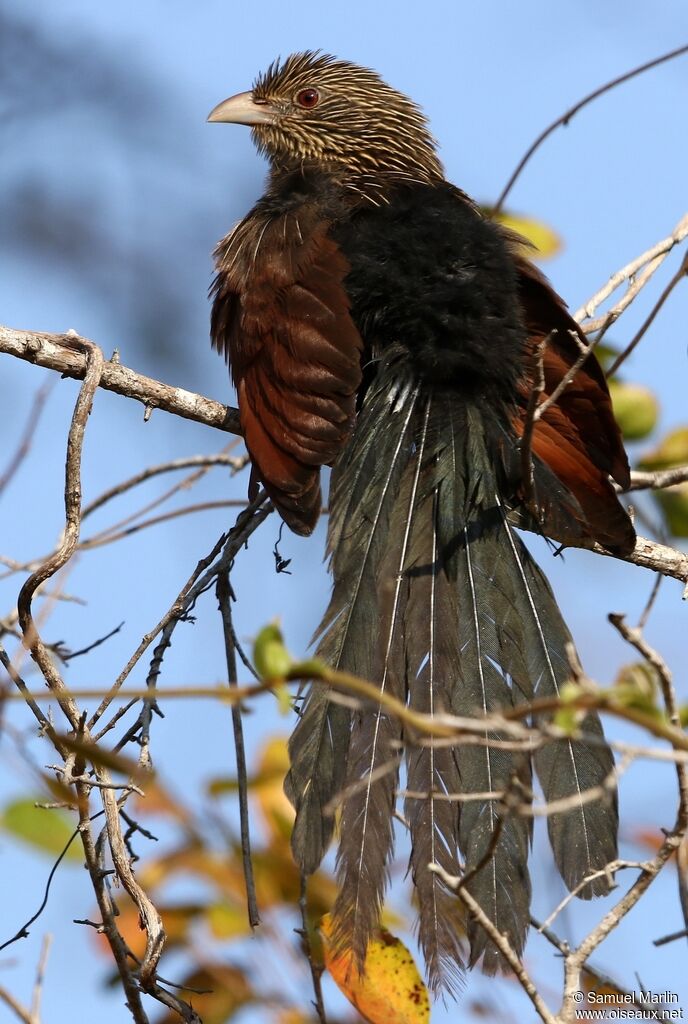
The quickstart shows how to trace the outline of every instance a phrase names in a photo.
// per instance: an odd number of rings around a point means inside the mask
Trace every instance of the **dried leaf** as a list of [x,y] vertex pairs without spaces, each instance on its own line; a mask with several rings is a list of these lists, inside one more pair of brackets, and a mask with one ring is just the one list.
[[[259,756],[257,772],[248,778],[249,794],[256,800],[264,822],[271,835],[279,837],[281,841],[289,838],[294,817],[294,810],[283,790],[284,779],[289,767],[289,760],[286,737],[277,736],[268,740],[263,746]],[[235,794],[238,789],[238,780],[235,775],[212,779],[207,788],[208,796],[217,797],[226,794]]]
[[242,937],[250,934],[252,930],[247,917],[246,906],[232,905],[223,901],[223,903],[213,904],[206,908],[205,913],[211,933],[216,939],[227,940]]

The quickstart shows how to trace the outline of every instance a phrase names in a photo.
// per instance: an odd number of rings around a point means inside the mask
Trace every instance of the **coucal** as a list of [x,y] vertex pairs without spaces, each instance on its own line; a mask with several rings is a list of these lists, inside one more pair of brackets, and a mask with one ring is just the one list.
[[[252,468],[251,492],[262,484],[285,522],[299,535],[312,532],[321,508],[320,469],[331,465],[328,545],[334,592],[318,632],[318,655],[336,668],[356,673],[420,712],[471,715],[507,710],[557,693],[568,677],[571,638],[548,584],[514,528],[527,527],[566,545],[597,541],[611,551],[626,552],[634,546],[634,530],[609,477],[626,487],[630,473],[602,371],[592,353],[560,397],[536,423],[532,435],[532,481],[524,485],[520,442],[542,341],[543,402],[580,354],[581,332],[545,279],[523,255],[523,246],[446,179],[420,108],[366,68],[309,51],[272,64],[251,89],[217,105],[208,120],[250,125],[254,142],[271,164],[265,195],[217,247],[211,339],[231,367]],[[498,795],[508,790],[527,800],[534,769],[547,802],[568,798],[564,809],[548,816],[549,837],[559,871],[570,890],[616,857],[617,811],[615,798],[590,802],[578,796],[611,776],[614,761],[596,714],[587,713],[578,738],[543,743],[529,757],[488,733],[478,745],[406,745],[406,818],[411,838],[410,866],[419,901],[419,937],[433,989],[456,986],[463,965],[455,897],[427,867],[435,862],[452,874],[470,872],[469,890],[520,954],[529,919],[531,819],[510,811]],[[342,795],[334,937],[362,961],[383,900],[393,843],[393,819],[404,728],[383,706],[344,707],[318,684],[307,694],[290,744],[291,766],[285,788],[297,812],[291,845],[305,875],[317,869],[333,834],[333,819],[326,806]],[[482,928],[468,922],[469,960],[494,973],[502,959]],[[603,876],[582,889],[584,898],[609,891]]]

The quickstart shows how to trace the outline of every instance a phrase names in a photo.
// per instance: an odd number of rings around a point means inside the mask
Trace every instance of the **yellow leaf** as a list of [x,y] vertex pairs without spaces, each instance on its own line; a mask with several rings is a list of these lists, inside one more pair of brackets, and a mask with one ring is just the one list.
[[227,903],[211,904],[207,909],[206,914],[209,927],[213,937],[222,940],[232,939],[249,934],[251,929],[245,907],[231,905]]
[[289,768],[289,757],[286,738],[279,736],[270,739],[264,746],[260,754],[258,769],[261,782],[251,790],[257,799],[264,822],[271,833],[277,837],[288,838],[294,818],[294,809],[284,793],[283,785],[285,776]]
[[428,992],[410,953],[403,943],[384,928],[378,929],[368,946],[363,972],[359,973],[351,951],[335,952],[332,946],[332,915],[325,915],[321,923],[325,965],[341,991],[369,1024],[426,1024],[430,1018],[430,1012]]
[[561,239],[553,229],[541,221],[511,212],[502,211],[495,215],[489,207],[482,207],[485,213],[509,230],[522,237],[534,248],[535,252],[528,253],[536,259],[547,259],[557,254],[561,248]]

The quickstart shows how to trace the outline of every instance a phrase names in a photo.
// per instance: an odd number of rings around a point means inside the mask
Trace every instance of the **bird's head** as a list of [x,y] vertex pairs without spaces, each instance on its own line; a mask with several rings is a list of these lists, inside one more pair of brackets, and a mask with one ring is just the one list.
[[305,52],[274,63],[256,81],[251,91],[238,94],[220,103],[209,115],[208,121],[251,125],[255,145],[269,158],[275,170],[287,170],[302,166],[315,166],[354,180],[358,177],[432,182],[444,176],[424,114],[415,103],[389,86],[372,70],[316,52]]

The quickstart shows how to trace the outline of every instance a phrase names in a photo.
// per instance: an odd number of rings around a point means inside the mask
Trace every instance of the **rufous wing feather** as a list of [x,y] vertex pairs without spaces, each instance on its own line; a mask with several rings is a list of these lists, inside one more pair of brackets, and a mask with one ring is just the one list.
[[[350,316],[348,299],[343,284],[349,263],[327,234],[327,222],[303,223],[289,211],[276,218],[261,214],[259,207],[216,249],[218,273],[213,286],[214,303],[211,330],[215,347],[226,354],[238,393],[242,429],[252,461],[254,480],[261,481],[288,525],[297,533],[310,534],[321,510],[320,467],[332,463],[353,429],[357,388],[361,381],[361,338]],[[269,258],[259,258],[262,251],[269,253]]]

